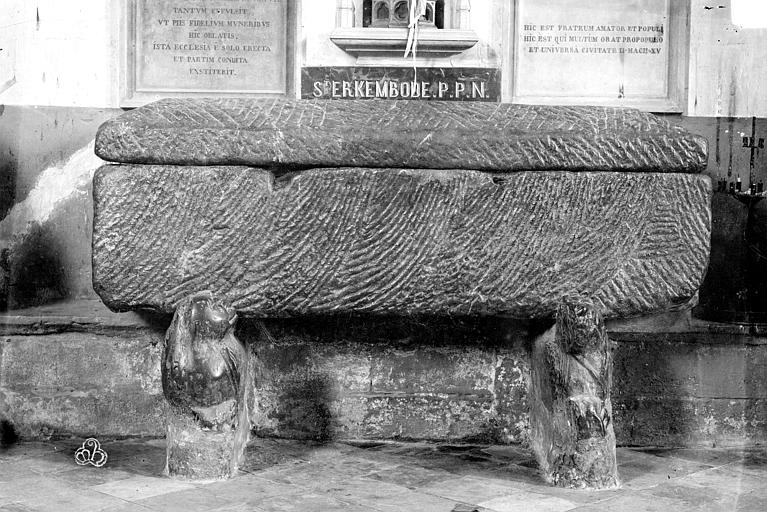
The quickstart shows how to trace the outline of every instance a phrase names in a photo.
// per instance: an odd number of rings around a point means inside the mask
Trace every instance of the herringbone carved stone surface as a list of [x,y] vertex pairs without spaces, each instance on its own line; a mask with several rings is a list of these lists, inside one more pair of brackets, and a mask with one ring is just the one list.
[[207,289],[231,302],[240,315],[262,317],[326,313],[361,312],[387,314],[505,315],[528,318],[549,317],[564,297],[581,293],[592,298],[606,317],[629,316],[676,307],[692,300],[703,278],[708,260],[710,232],[709,179],[699,175],[671,174],[537,172],[501,174],[451,170],[320,169],[274,178],[270,172],[246,167],[197,167],[110,165],[99,170],[94,181],[95,211],[93,247],[94,287],[107,305],[117,309],[143,307],[172,312],[182,297]]
[[522,170],[576,170],[651,172],[701,172],[706,166],[706,140],[657,117],[636,110],[604,107],[565,107],[472,103],[404,101],[390,102],[354,101],[335,102],[235,99],[166,99],[137,109],[105,123],[98,132],[95,151],[103,159],[117,162],[198,165],[236,165],[312,167],[356,166],[454,169],[458,168],[506,172]]

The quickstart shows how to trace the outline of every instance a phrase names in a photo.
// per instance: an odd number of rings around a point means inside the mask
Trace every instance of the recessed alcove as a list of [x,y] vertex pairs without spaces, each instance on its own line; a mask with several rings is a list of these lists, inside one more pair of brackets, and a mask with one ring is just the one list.
[[[408,43],[409,31],[408,27],[410,3],[406,0],[366,0],[360,1],[339,3],[336,29],[330,35],[331,41],[346,52],[359,57],[394,57],[403,55]],[[425,14],[420,17],[417,36],[417,55],[424,57],[447,57],[459,54],[475,46],[479,40],[477,33],[470,29],[470,9],[466,2],[449,0],[430,0],[426,2]]]
[[[356,56],[402,56],[407,45],[408,35],[408,28],[350,28],[348,29],[337,29],[331,34],[330,38],[334,43],[345,51]],[[419,32],[417,51],[418,56],[439,57],[445,57],[459,54],[475,46],[479,39],[476,33],[470,30],[452,30],[424,29]]]

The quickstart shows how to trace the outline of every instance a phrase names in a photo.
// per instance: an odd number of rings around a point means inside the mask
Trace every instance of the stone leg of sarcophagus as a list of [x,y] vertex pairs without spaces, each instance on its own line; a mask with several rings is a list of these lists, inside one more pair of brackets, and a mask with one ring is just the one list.
[[618,486],[615,440],[610,394],[612,381],[614,343],[608,339],[601,314],[588,299],[565,299],[556,312],[556,324],[536,340],[533,349],[530,399],[531,403],[530,415],[532,445],[544,477],[555,486],[569,487],[609,488]]
[[236,338],[233,332],[237,316],[231,307],[207,292],[185,298],[177,308],[171,325],[166,334],[164,355],[162,365],[162,381],[164,393],[171,405],[167,421],[167,455],[166,470],[169,475],[188,479],[212,479],[232,477],[236,472],[249,437],[250,425],[248,413],[249,393],[253,393],[254,358],[248,348]]

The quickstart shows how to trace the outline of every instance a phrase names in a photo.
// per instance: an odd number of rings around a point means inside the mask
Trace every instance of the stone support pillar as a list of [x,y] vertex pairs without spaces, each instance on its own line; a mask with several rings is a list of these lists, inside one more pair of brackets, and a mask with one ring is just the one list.
[[188,479],[205,479],[228,478],[236,473],[250,434],[248,410],[249,396],[253,393],[254,358],[248,348],[235,337],[233,333],[236,315],[233,309],[207,292],[185,298],[179,305],[166,335],[162,371],[163,392],[171,405],[167,421],[167,455],[166,470],[169,475]]
[[614,343],[608,339],[601,315],[596,307],[586,299],[565,300],[556,312],[556,325],[536,339],[533,349],[530,398],[531,408],[530,415],[532,444],[544,478],[554,485],[564,487],[610,488],[618,485],[615,444],[610,394],[612,381]]

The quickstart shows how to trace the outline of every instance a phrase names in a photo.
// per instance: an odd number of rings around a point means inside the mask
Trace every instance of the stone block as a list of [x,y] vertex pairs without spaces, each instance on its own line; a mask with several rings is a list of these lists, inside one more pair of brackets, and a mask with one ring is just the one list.
[[96,152],[104,160],[127,163],[202,165],[237,165],[305,167],[396,167],[438,169],[471,169],[506,172],[524,170],[580,170],[648,172],[701,172],[708,162],[706,138],[692,134],[660,118],[633,109],[407,101],[387,102],[361,101],[302,101],[235,99],[166,99],[134,110],[102,125],[97,135]]
[[155,435],[162,433],[166,402],[162,394],[158,370],[161,348],[152,344],[160,340],[150,336],[137,334],[126,337],[116,337],[78,333],[64,333],[45,336],[7,336],[0,344],[0,409],[16,427],[23,438],[37,438],[63,433],[106,436]]
[[382,439],[479,440],[499,442],[520,442],[526,437],[527,355],[524,345],[525,331],[517,323],[499,319],[441,321],[432,319],[317,317],[286,320],[244,321],[241,336],[250,342],[263,370],[256,382],[257,407],[253,407],[251,420],[257,435],[319,440],[336,439]]
[[632,446],[740,446],[764,442],[767,429],[767,399],[761,398],[738,399],[722,398],[699,398],[682,395],[671,395],[667,397],[641,396],[619,396],[614,397],[615,432],[618,444]]
[[723,345],[686,343],[654,340],[637,343],[623,343],[615,358],[616,372],[615,391],[622,395],[654,397],[689,396],[700,398],[726,398],[735,400],[757,397],[767,398],[767,377],[764,370],[767,366],[767,352],[764,347],[751,345]]
[[374,393],[442,393],[472,395],[481,395],[489,393],[493,386],[499,362],[494,350],[481,352],[471,347],[459,348],[437,348],[405,349],[394,347],[386,347],[385,352],[375,359],[371,370],[370,391]]
[[394,396],[367,396],[366,416],[362,431],[365,438],[380,439],[415,439],[465,441],[479,440],[485,442],[493,442],[499,438],[496,423],[503,423],[505,419],[497,417],[494,408],[494,397],[490,391],[482,394],[471,395],[425,394]]
[[103,166],[94,179],[95,206],[93,256],[95,290],[111,309],[147,308],[171,313],[182,298],[206,289],[230,301],[241,316],[268,317],[353,313],[506,316],[521,318],[550,318],[562,297],[576,295],[590,296],[605,317],[634,316],[687,305],[694,297],[707,267],[710,235],[709,178],[695,174],[526,172],[498,175],[460,170],[320,169],[277,177],[266,171],[242,167],[118,166]]

